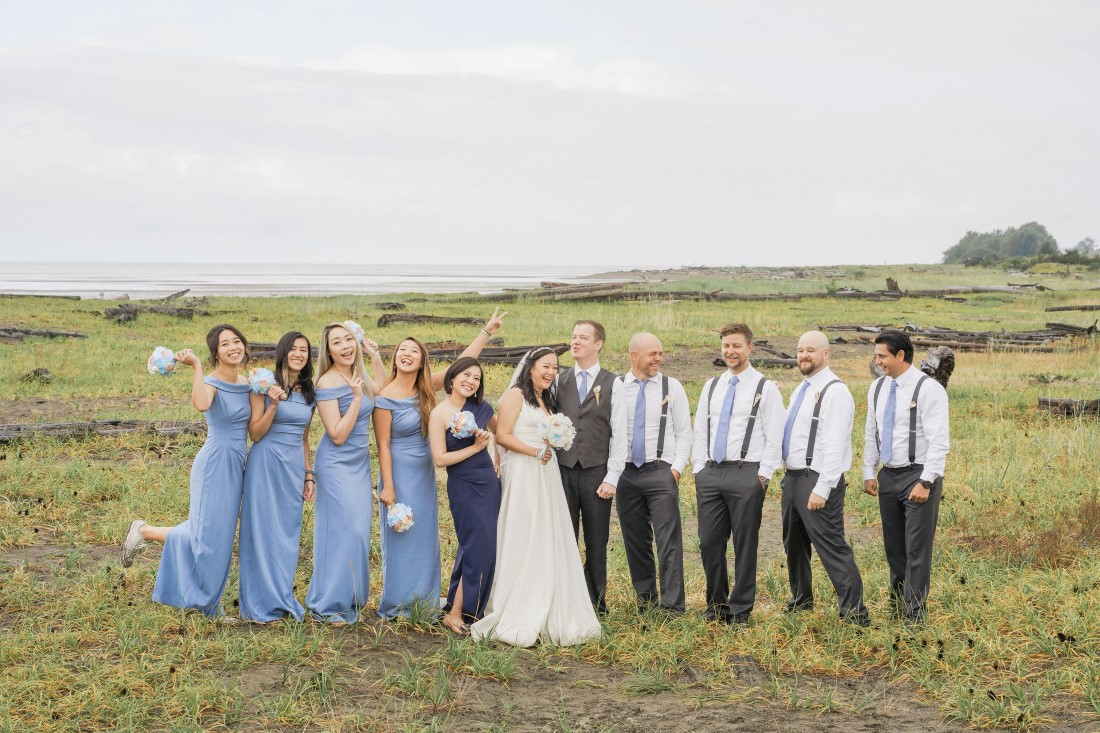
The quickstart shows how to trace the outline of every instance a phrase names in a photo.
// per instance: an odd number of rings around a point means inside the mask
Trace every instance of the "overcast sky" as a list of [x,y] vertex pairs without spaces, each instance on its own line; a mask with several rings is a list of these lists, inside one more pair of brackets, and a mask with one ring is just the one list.
[[1100,93],[1100,3],[1000,0],[899,3],[864,0],[599,2],[425,1],[272,2],[268,0],[66,2],[5,0],[0,27],[0,260],[298,261],[321,258],[359,262],[530,263],[553,260],[620,266],[933,262],[965,233],[1040,221],[1065,248],[1100,232]]

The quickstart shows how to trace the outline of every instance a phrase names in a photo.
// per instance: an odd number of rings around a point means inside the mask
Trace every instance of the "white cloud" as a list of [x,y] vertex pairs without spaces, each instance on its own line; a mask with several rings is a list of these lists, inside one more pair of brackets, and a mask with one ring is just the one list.
[[589,65],[582,64],[573,48],[526,45],[476,49],[439,49],[423,51],[411,51],[383,45],[368,44],[349,48],[337,59],[311,59],[304,62],[305,67],[320,70],[347,70],[374,74],[404,76],[485,76],[530,83],[546,83],[563,90],[589,90],[672,99],[687,93],[703,91],[706,86],[659,64],[633,58],[616,59]]
[[193,50],[204,46],[206,42],[205,36],[182,23],[176,22],[157,27],[154,31],[155,38],[163,47],[179,50]]
[[909,217],[919,213],[923,204],[922,196],[911,192],[876,192],[850,188],[834,191],[832,204],[829,210],[830,217],[844,219],[889,218],[900,218]]

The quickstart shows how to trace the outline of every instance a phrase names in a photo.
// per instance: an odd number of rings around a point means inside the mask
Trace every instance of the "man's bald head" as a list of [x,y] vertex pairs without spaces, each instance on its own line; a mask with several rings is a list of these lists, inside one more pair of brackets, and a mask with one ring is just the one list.
[[663,347],[659,339],[651,333],[645,332],[639,332],[632,336],[628,345],[632,373],[639,379],[647,379],[657,375],[663,360]]
[[808,331],[801,336],[798,342],[797,358],[799,371],[806,377],[812,376],[828,366],[830,351],[828,336],[819,331]]

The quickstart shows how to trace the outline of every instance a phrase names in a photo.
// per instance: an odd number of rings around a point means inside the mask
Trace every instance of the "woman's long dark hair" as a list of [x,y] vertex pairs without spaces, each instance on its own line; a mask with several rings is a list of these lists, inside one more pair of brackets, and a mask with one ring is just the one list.
[[[557,353],[550,347],[538,347],[528,353],[526,363],[517,378],[516,385],[521,391],[526,402],[534,407],[539,408],[538,398],[531,377],[531,373],[536,362],[547,355],[552,355],[557,359]],[[551,387],[543,391],[542,395],[543,405],[552,413],[556,413],[558,409],[556,398],[556,381]]]
[[484,389],[484,370],[479,360],[472,357],[461,357],[452,364],[446,371],[443,381],[443,388],[446,394],[451,394],[453,387],[453,380],[459,374],[473,367],[477,367],[481,375],[481,379],[478,388],[475,392],[469,399],[474,405],[480,405],[483,399]]
[[[313,380],[312,348],[308,338],[303,333],[296,331],[285,333],[280,339],[275,350],[275,378],[280,387],[289,394],[296,389],[300,391],[307,404],[315,403],[315,390]],[[295,342],[299,338],[306,340],[307,344],[307,360],[305,365],[300,371],[294,384],[289,384],[291,371],[288,362],[288,356]]]

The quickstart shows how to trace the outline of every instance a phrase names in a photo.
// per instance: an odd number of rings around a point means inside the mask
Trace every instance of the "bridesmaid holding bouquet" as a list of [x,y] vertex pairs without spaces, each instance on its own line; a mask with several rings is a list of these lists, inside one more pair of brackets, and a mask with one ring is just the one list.
[[[433,614],[439,612],[441,568],[438,520],[438,503],[434,461],[427,437],[429,417],[436,403],[435,392],[443,385],[444,373],[431,373],[427,349],[419,340],[409,337],[400,342],[395,350],[389,379],[379,396],[373,418],[377,440],[381,478],[379,485],[383,586],[378,615],[387,619],[409,615],[418,604]],[[506,315],[497,309],[477,336],[463,352],[461,357],[476,357],[494,333],[499,330]],[[407,531],[398,531],[388,526],[389,514],[398,502],[412,509],[413,523]]]
[[451,575],[443,624],[456,634],[465,635],[470,631],[465,621],[473,621],[482,617],[492,584],[496,558],[497,521],[501,500],[501,486],[496,465],[487,448],[496,425],[496,417],[492,407],[483,398],[484,388],[481,364],[475,358],[463,357],[453,363],[444,376],[443,387],[448,397],[433,410],[429,422],[429,435],[435,466],[446,467],[448,475],[447,493],[459,546]]
[[137,553],[150,539],[163,542],[164,546],[152,596],[153,601],[176,607],[197,609],[209,618],[231,622],[237,620],[224,614],[221,601],[227,581],[241,503],[246,451],[246,434],[251,413],[248,382],[238,373],[249,357],[248,341],[237,328],[228,324],[221,324],[211,329],[206,339],[213,371],[204,377],[202,363],[190,349],[174,354],[177,362],[193,367],[191,404],[204,415],[208,428],[207,437],[193,463],[190,475],[190,506],[187,520],[175,527],[152,526],[140,519],[133,520],[121,549],[122,567],[130,567]]
[[246,465],[239,542],[240,570],[240,609],[242,619],[262,623],[270,622],[289,616],[301,622],[305,610],[295,597],[293,587],[299,556],[303,503],[314,499],[315,484],[310,459],[309,432],[315,406],[315,393],[310,342],[304,334],[293,330],[281,337],[275,349],[275,383],[263,394],[251,394],[252,417],[248,426],[253,442]]

